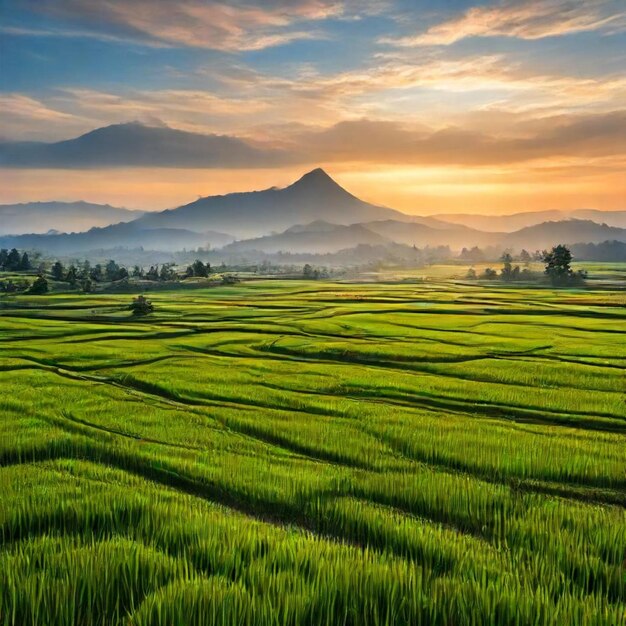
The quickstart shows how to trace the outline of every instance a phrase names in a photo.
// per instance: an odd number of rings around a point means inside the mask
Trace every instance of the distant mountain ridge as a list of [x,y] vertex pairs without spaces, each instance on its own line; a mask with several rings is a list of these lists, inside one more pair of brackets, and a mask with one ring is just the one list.
[[590,220],[582,220],[573,219],[555,222],[547,222],[518,230],[503,237],[502,242],[505,246],[516,247],[531,247],[535,249],[548,248],[556,244],[599,243],[605,241],[626,241],[626,229],[613,227],[603,224],[599,224]]
[[484,232],[462,226],[455,228],[438,229],[423,224],[394,220],[387,220],[341,225],[318,220],[310,224],[294,226],[281,233],[234,242],[224,248],[224,252],[229,254],[249,252],[278,253],[303,253],[327,254],[362,245],[376,246],[394,243],[421,248],[443,246],[448,246],[453,250],[476,246],[483,248],[488,247],[535,250],[548,248],[557,244],[598,243],[606,241],[626,241],[626,229],[614,228],[587,220],[570,220],[558,222],[547,222],[511,233],[494,233]]
[[316,168],[285,188],[271,188],[266,190],[205,197],[184,206],[158,213],[145,214],[137,223],[145,227],[186,228],[197,231],[211,229],[231,233],[241,238],[255,237],[277,231],[281,232],[297,224],[306,224],[320,220],[345,225],[379,219],[411,219],[407,215],[395,210],[362,201],[341,187],[322,168]]
[[293,253],[304,251],[320,254],[332,253],[359,245],[377,245],[384,244],[390,241],[384,237],[371,231],[364,224],[340,225],[321,221],[317,221],[310,224],[294,226],[279,234],[243,240],[227,245],[223,250],[228,253],[239,253],[247,251],[262,251],[266,253],[286,252]]
[[626,228],[626,211],[606,211],[594,209],[574,209],[572,210],[555,210],[520,212],[508,215],[453,214],[438,214],[431,217],[445,222],[462,225],[488,232],[510,232],[547,222],[560,221],[572,219],[589,220],[599,223],[605,223],[609,226],[620,228]]
[[129,167],[137,166],[152,167],[247,167],[266,166],[283,162],[288,158],[282,151],[263,146],[259,147],[236,137],[198,134],[165,127],[147,126],[136,121],[99,128],[75,138],[52,143],[34,142],[0,142],[0,166],[22,168],[54,168]]
[[140,227],[134,222],[120,223],[102,228],[93,228],[86,232],[53,234],[31,234],[16,236],[0,236],[0,248],[16,247],[22,249],[36,249],[66,256],[71,254],[86,253],[92,250],[123,247],[165,251],[169,252],[200,247],[221,247],[233,241],[234,237],[227,234],[211,231],[200,233],[184,229],[163,228],[145,229]]
[[[59,203],[24,205],[48,214],[46,219],[37,219],[36,226],[43,232],[54,227],[55,232],[0,236],[0,247],[17,247],[23,249],[39,249],[50,253],[68,255],[115,248],[173,251],[200,247],[223,248],[226,255],[285,254],[334,254],[347,249],[389,250],[389,246],[424,248],[448,247],[452,250],[475,247],[490,248],[493,255],[504,249],[543,249],[559,243],[578,244],[609,242],[626,242],[626,229],[590,220],[573,219],[542,222],[507,232],[487,231],[433,217],[410,216],[392,209],[364,202],[341,187],[322,168],[316,168],[286,187],[207,197],[174,209],[140,215],[137,219],[70,234],[59,233],[59,215],[71,209],[89,216],[97,210],[109,215],[135,217],[132,212],[107,206],[79,203],[63,205]],[[520,214],[519,220],[529,220],[528,214]],[[607,212],[592,212],[604,216]]]
[[35,202],[15,204],[0,205],[0,235],[36,233],[42,234],[52,230],[63,232],[83,231],[93,227],[102,227],[121,222],[129,222],[143,215],[144,212],[79,201],[77,202]]
[[391,241],[418,247],[446,245],[458,249],[469,245],[474,246],[485,246],[497,244],[500,238],[498,234],[484,232],[464,226],[433,222],[428,223],[414,222],[407,222],[395,220],[383,220],[365,223],[364,226]]

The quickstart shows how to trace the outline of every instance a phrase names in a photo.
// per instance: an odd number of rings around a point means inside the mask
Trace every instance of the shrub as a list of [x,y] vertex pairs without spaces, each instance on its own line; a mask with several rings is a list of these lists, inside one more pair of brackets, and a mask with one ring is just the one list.
[[142,294],[134,298],[129,308],[134,316],[144,316],[149,314],[153,312],[154,308],[152,302],[146,299]]
[[28,292],[32,294],[43,294],[47,293],[49,288],[48,285],[48,281],[42,276],[38,276],[35,280],[31,285]]

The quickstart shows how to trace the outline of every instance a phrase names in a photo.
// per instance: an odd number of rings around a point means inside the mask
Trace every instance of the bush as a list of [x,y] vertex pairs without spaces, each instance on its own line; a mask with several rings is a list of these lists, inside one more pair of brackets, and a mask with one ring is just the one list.
[[47,293],[49,288],[48,285],[48,281],[42,276],[38,276],[34,282],[31,285],[28,291],[29,293],[38,295]]
[[152,302],[146,299],[142,294],[134,298],[129,308],[134,316],[144,316],[149,314],[153,312],[154,308]]
[[227,285],[233,285],[238,283],[240,279],[236,276],[228,274],[222,276],[222,284]]

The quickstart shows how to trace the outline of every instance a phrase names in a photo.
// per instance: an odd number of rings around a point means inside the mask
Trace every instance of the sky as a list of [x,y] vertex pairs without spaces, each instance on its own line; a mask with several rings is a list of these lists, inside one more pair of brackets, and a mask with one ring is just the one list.
[[121,150],[114,165],[83,167],[65,163],[42,166],[0,167],[0,203],[46,200],[82,200],[150,210],[174,207],[201,196],[287,185],[309,169],[320,166],[358,197],[414,214],[461,213],[505,214],[518,211],[573,208],[626,209],[626,3],[622,0],[428,0],[234,0],[0,0],[0,142],[58,142],[110,125],[136,122],[149,126],[242,140],[261,155],[255,162],[178,163],[175,156],[161,165],[129,163]]

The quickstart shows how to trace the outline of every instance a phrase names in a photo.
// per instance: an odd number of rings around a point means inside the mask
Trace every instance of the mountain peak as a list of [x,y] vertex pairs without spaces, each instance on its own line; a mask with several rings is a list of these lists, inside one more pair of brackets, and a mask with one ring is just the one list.
[[332,179],[323,168],[318,167],[304,174],[302,178],[315,178]]
[[291,185],[291,187],[314,186],[318,188],[321,186],[328,188],[342,189],[322,168],[318,167],[305,174],[299,179]]

